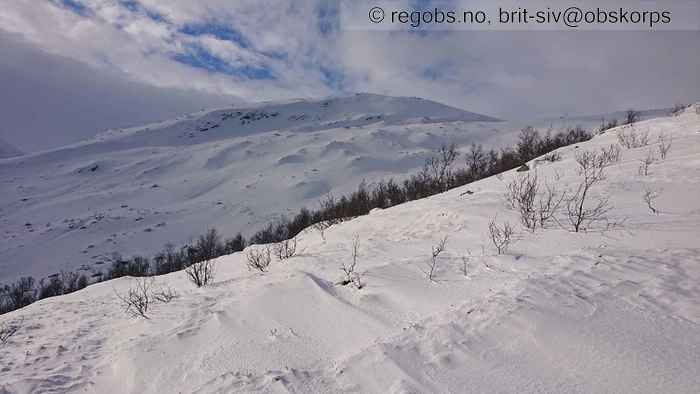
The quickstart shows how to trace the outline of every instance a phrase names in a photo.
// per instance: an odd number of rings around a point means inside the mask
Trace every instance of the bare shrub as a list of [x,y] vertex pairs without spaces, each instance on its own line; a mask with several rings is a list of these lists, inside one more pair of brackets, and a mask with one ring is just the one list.
[[650,166],[654,163],[655,159],[655,158],[651,149],[648,152],[646,157],[641,160],[640,161],[640,165],[638,169],[638,171],[639,175],[647,176],[649,174],[649,170]]
[[363,286],[361,279],[361,275],[356,271],[357,265],[357,261],[359,254],[360,242],[359,235],[353,235],[351,254],[351,262],[346,264],[344,261],[342,264],[341,269],[345,275],[344,281],[341,281],[341,285],[354,284],[357,289],[361,289]]
[[560,192],[555,184],[545,184],[544,192],[541,193],[538,198],[537,205],[536,218],[541,228],[545,228],[546,224],[553,218],[566,197],[566,192]]
[[603,176],[604,169],[614,163],[619,162],[621,154],[620,153],[620,148],[614,145],[611,145],[607,148],[601,148],[601,151],[597,153],[593,151],[585,151],[577,152],[575,159],[576,162],[579,166],[579,174],[586,172],[593,176]]
[[328,222],[319,222],[314,224],[312,228],[316,230],[320,233],[321,238],[325,241],[325,230],[331,226]]
[[661,133],[658,137],[658,149],[662,160],[666,160],[665,159],[667,155],[670,150],[672,143],[672,136],[668,137],[668,140],[665,134]]
[[599,133],[602,134],[606,131],[613,128],[617,127],[618,123],[617,119],[613,119],[608,122],[606,122],[604,118],[601,125],[599,128]]
[[271,262],[271,251],[269,246],[268,246],[264,248],[250,248],[246,255],[248,268],[252,270],[257,270],[265,273]]
[[203,261],[197,262],[192,264],[186,268],[185,267],[185,272],[189,280],[193,283],[198,287],[202,287],[207,285],[213,282],[215,274],[215,259],[209,259]]
[[598,161],[601,162],[601,165],[606,166],[619,162],[621,157],[621,151],[618,145],[611,144],[606,148],[601,148],[601,151],[599,155]]
[[[542,228],[554,217],[566,195],[566,192],[560,192],[555,183],[551,185],[545,181],[544,189],[539,185],[537,174],[528,174],[519,178],[515,179],[506,187],[507,191],[505,195],[508,204],[519,212],[521,223],[527,228],[534,232],[538,225]],[[598,165],[603,165],[600,158],[585,158]]]
[[632,109],[631,109],[626,112],[626,115],[625,124],[631,125],[637,122],[639,118],[640,114],[639,112]]
[[649,188],[646,188],[644,193],[643,196],[643,200],[647,205],[650,211],[654,214],[659,214],[658,210],[655,206],[655,200],[660,196],[660,192]]
[[561,160],[561,155],[559,152],[555,151],[543,156],[543,158],[544,160],[550,162],[556,162]]
[[154,300],[151,293],[151,288],[153,284],[153,278],[141,277],[134,281],[126,294],[120,294],[115,289],[115,294],[121,302],[125,312],[132,317],[141,317],[149,320],[148,313],[149,307]]
[[157,290],[152,293],[153,299],[161,303],[168,303],[174,299],[178,297],[178,293],[169,286],[165,286]]
[[578,154],[576,160],[580,167],[579,174],[582,178],[576,190],[566,201],[567,217],[575,232],[583,231],[595,222],[607,220],[607,214],[612,208],[609,203],[607,198],[601,197],[592,205],[589,204],[590,190],[594,185],[605,179],[604,169],[605,167],[604,161],[600,159],[598,154],[589,151],[585,151]]
[[633,128],[629,128],[629,132],[625,132],[625,128],[621,128],[617,134],[618,141],[620,145],[628,149],[643,147],[648,145],[648,140],[649,130],[639,133]]
[[438,264],[438,258],[440,254],[444,251],[446,247],[447,237],[443,237],[437,245],[432,246],[431,260],[428,264],[428,280],[432,281],[436,272]]
[[680,103],[676,103],[674,106],[670,111],[671,115],[676,116],[680,115],[688,106],[688,105]]
[[297,242],[296,237],[287,239],[274,245],[274,251],[279,260],[284,260],[292,257],[296,254]]
[[492,242],[496,248],[499,255],[506,252],[510,244],[512,239],[513,231],[511,226],[508,222],[504,222],[502,227],[499,227],[496,223],[495,217],[489,224],[489,231]]
[[13,336],[18,332],[22,325],[22,320],[17,320],[17,321],[5,323],[0,324],[0,345],[6,344],[12,336]]
[[527,228],[534,231],[537,225],[537,212],[535,204],[535,199],[538,193],[539,188],[537,174],[528,174],[515,179],[507,186],[506,198],[510,205],[519,212],[522,224]]

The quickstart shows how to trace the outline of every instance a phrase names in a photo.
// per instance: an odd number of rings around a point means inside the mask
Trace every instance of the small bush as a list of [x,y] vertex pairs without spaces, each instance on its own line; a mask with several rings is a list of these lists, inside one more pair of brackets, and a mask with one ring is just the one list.
[[556,162],[561,160],[561,155],[559,152],[555,151],[556,152],[552,152],[544,156],[543,157],[544,160],[550,162]]
[[20,320],[12,322],[0,324],[0,345],[3,345],[7,343],[11,337],[15,335],[19,331],[20,327],[21,329],[22,321]]
[[648,152],[646,157],[641,160],[640,161],[640,165],[638,169],[638,171],[639,175],[647,176],[649,174],[649,170],[650,166],[654,163],[655,159],[655,158],[651,149]]
[[653,214],[657,214],[659,213],[656,207],[655,206],[655,200],[660,196],[660,192],[658,191],[653,190],[649,188],[646,188],[644,193],[643,196],[643,200],[646,204],[648,208]]
[[151,289],[153,282],[153,278],[140,278],[135,280],[135,284],[132,285],[125,296],[115,291],[116,295],[121,302],[125,312],[132,317],[141,317],[149,320],[148,311],[153,299],[151,293]]
[[631,109],[626,112],[626,115],[625,124],[630,125],[632,125],[638,121],[640,114],[639,112],[632,109]]
[[297,245],[297,241],[295,236],[294,238],[285,240],[275,244],[274,249],[276,255],[280,261],[293,257],[296,253]]
[[665,134],[661,133],[658,137],[658,149],[662,160],[666,160],[665,159],[671,147],[673,138],[671,136],[667,138]]
[[688,105],[680,103],[678,103],[674,105],[670,112],[671,115],[676,116],[680,115],[687,107],[688,109]]
[[438,264],[438,259],[440,254],[445,251],[447,239],[447,237],[443,237],[438,244],[431,247],[431,259],[428,264],[428,280],[433,281],[435,275],[437,270]]
[[268,245],[267,247],[263,248],[250,248],[246,255],[248,268],[252,270],[257,270],[261,272],[266,272],[271,262],[271,251]]
[[544,192],[539,195],[537,203],[536,218],[541,228],[544,228],[550,220],[554,218],[561,204],[566,197],[566,192],[560,192],[555,184],[550,185],[546,183]]
[[575,232],[579,232],[586,229],[595,222],[607,220],[607,214],[612,208],[609,203],[607,198],[600,197],[594,205],[589,205],[590,195],[590,191],[593,186],[605,179],[604,169],[607,164],[600,154],[588,151],[585,151],[578,154],[576,160],[580,167],[579,174],[582,178],[575,192],[567,199],[566,203],[567,217]]
[[599,133],[601,134],[610,129],[614,128],[618,126],[618,122],[614,119],[607,122],[603,119],[601,126],[599,128]]
[[213,282],[215,274],[215,260],[213,259],[193,263],[185,269],[185,273],[191,282],[195,284],[198,287],[202,287],[207,285]]
[[628,149],[643,147],[648,145],[648,141],[649,131],[639,133],[633,128],[629,128],[629,131],[625,131],[625,128],[621,128],[617,134],[618,141],[620,145]]
[[513,230],[511,226],[508,222],[504,222],[502,227],[497,225],[494,217],[494,219],[489,223],[489,230],[490,238],[492,242],[496,248],[499,255],[506,252],[511,243],[513,234]]
[[341,285],[354,284],[357,289],[361,289],[363,286],[360,274],[356,271],[357,265],[357,260],[359,255],[359,251],[360,243],[359,235],[355,235],[353,238],[351,253],[351,263],[347,264],[343,262],[341,266],[341,269],[345,275],[344,281],[341,281]]
[[621,155],[621,151],[618,145],[611,144],[608,148],[601,148],[601,152],[600,152],[598,160],[602,166],[607,166],[620,161]]
[[168,303],[174,299],[178,297],[178,293],[170,287],[166,286],[161,288],[157,290],[152,293],[153,299],[161,303]]
[[537,212],[535,204],[535,200],[539,189],[537,174],[528,174],[513,180],[507,187],[506,198],[513,208],[519,211],[522,224],[527,228],[534,231],[538,223],[537,216]]

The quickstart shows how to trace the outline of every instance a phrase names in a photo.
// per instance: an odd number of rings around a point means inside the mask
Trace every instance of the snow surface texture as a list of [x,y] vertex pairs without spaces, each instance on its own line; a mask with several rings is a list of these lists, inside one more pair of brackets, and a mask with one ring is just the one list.
[[494,119],[418,98],[402,98],[359,94],[354,96],[316,101],[293,101],[282,103],[264,103],[252,108],[207,111],[144,127],[106,132],[89,141],[55,150],[0,161],[0,283],[6,283],[26,274],[39,278],[65,270],[102,270],[106,259],[115,251],[130,256],[137,254],[153,255],[169,242],[180,247],[213,226],[231,238],[239,231],[248,236],[279,216],[297,212],[303,206],[314,206],[330,191],[337,197],[357,188],[364,178],[368,182],[392,176],[399,178],[416,171],[428,155],[442,144],[452,142],[465,147],[472,142],[481,142],[489,146],[511,142],[511,136],[494,129],[501,124]]
[[[607,178],[592,191],[611,197],[611,220],[627,219],[614,230],[574,233],[556,226],[532,233],[520,227],[517,213],[505,207],[505,186],[520,173],[513,171],[431,197],[383,210],[334,226],[323,233],[310,229],[299,235],[298,255],[283,261],[274,260],[267,274],[247,270],[244,252],[217,258],[215,284],[197,290],[181,271],[155,278],[155,287],[170,286],[180,295],[169,303],[153,305],[147,319],[128,318],[114,293],[123,293],[138,280],[129,277],[101,283],[69,295],[44,300],[0,317],[0,323],[21,322],[21,330],[0,348],[0,392],[249,393],[458,393],[525,392],[588,393],[592,392],[695,393],[700,385],[700,284],[700,113],[697,105],[677,117],[649,120],[634,125],[637,131],[650,131],[650,146],[622,151],[621,160],[606,169]],[[560,149],[562,161],[531,163],[541,180],[558,178],[558,186],[573,188],[578,180],[575,153],[617,144],[616,134],[625,128],[612,129],[588,142]],[[488,236],[488,222],[494,218],[514,224],[517,239],[506,254],[497,256]],[[350,261],[353,236],[360,239],[358,264],[365,286],[361,290],[336,284],[342,277],[339,266]],[[660,132],[674,138],[668,158],[654,162],[647,176],[638,175],[639,160],[645,159]],[[448,235],[446,251],[440,256],[434,283],[426,276],[432,246]],[[658,214],[651,213],[641,197],[647,187],[659,191]],[[467,274],[462,273],[463,257],[468,257]]]

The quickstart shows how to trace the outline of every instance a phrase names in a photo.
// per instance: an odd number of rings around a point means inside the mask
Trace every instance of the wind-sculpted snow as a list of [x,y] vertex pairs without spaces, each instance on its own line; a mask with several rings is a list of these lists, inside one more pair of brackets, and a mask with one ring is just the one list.
[[[693,107],[679,116],[638,122],[635,131],[649,130],[650,145],[621,151],[620,160],[605,166],[605,177],[591,193],[608,197],[612,207],[608,220],[618,225],[593,227],[575,234],[564,221],[531,231],[519,225],[519,213],[507,207],[504,195],[509,182],[524,175],[514,170],[428,198],[403,204],[328,227],[323,233],[309,228],[298,236],[297,255],[281,261],[275,258],[265,274],[246,268],[246,251],[217,258],[214,284],[197,289],[181,271],[155,278],[154,286],[174,289],[178,295],[171,302],[153,304],[146,319],[129,317],[117,299],[140,279],[126,277],[93,285],[69,295],[45,299],[0,317],[0,325],[19,325],[19,331],[0,347],[0,392],[19,393],[51,392],[198,393],[317,393],[582,392],[695,393],[700,385],[700,256],[697,241],[700,235],[700,116]],[[579,181],[577,152],[600,150],[617,142],[618,127],[585,142],[559,149],[561,161],[530,163],[540,180],[554,182],[562,189],[573,190]],[[517,231],[506,254],[497,254],[488,235],[489,221],[510,222]],[[656,158],[647,175],[639,175],[640,160],[656,149],[656,138],[662,134],[674,141],[666,159]],[[359,240],[357,269],[364,287],[343,286],[341,265],[351,260],[355,237]],[[432,248],[444,237],[448,238],[431,282],[427,274]],[[641,197],[648,189],[659,191],[654,214]]]

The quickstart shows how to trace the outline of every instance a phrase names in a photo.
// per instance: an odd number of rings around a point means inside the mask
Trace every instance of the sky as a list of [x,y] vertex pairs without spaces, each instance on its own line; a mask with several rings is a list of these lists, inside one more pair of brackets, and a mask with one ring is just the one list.
[[[48,149],[87,138],[107,128],[133,126],[212,107],[267,100],[322,97],[360,92],[423,97],[475,112],[506,119],[535,119],[565,115],[602,113],[631,108],[658,108],[700,100],[700,31],[665,32],[561,32],[432,31],[428,32],[343,30],[340,26],[337,0],[15,0],[3,2],[0,21],[0,137],[25,151]],[[404,0],[424,7],[428,0]]]

